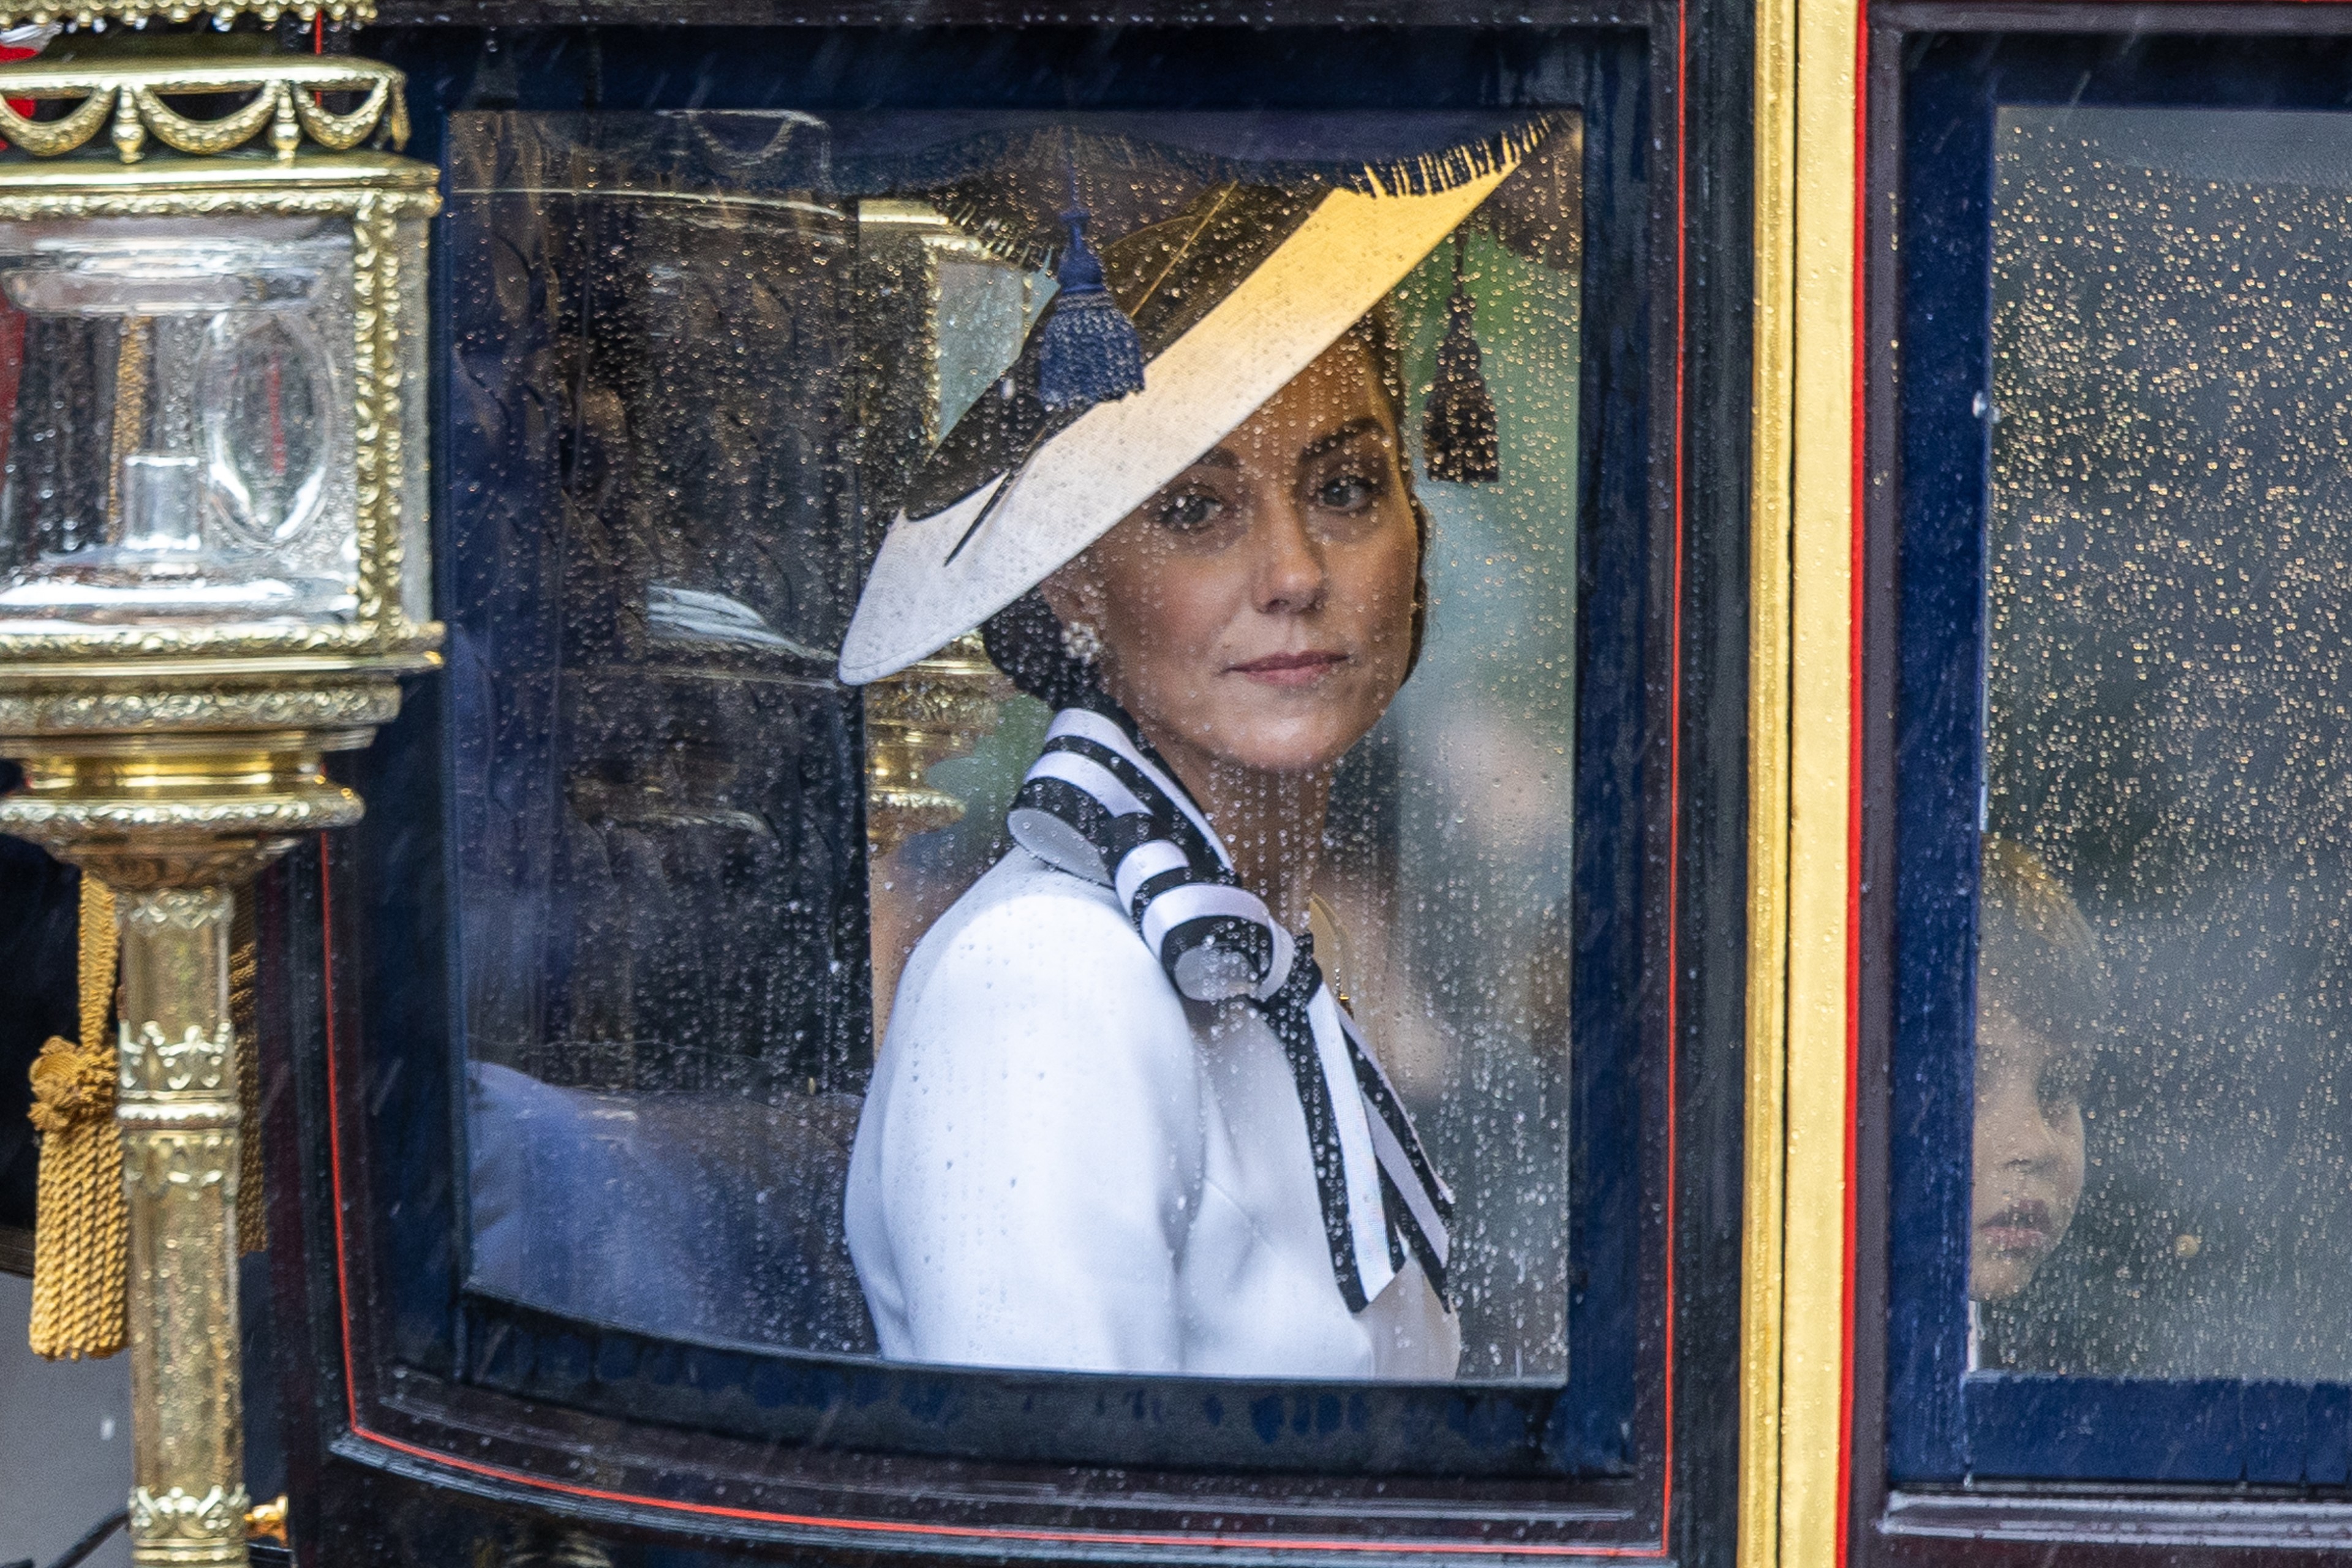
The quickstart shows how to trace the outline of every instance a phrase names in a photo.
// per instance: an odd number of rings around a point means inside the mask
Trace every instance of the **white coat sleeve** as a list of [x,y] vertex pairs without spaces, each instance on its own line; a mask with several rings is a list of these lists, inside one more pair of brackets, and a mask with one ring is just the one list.
[[1183,1007],[1145,946],[1110,904],[1074,891],[1016,897],[983,910],[953,935],[913,994],[900,992],[860,1140],[860,1177],[887,1258],[898,1310],[877,1318],[886,1356],[937,1363],[1152,1373],[1182,1369],[1177,1267],[1202,1186],[1202,1072]]

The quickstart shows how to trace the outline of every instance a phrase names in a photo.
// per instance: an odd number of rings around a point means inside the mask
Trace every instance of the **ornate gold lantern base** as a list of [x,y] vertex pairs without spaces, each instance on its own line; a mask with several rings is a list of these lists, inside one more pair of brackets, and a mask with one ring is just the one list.
[[[362,747],[399,711],[398,676],[436,667],[440,628],[424,618],[422,474],[402,446],[421,447],[420,398],[423,221],[437,207],[433,168],[354,147],[380,127],[404,130],[397,72],[378,65],[196,48],[181,63],[143,47],[120,57],[81,47],[0,70],[0,99],[78,100],[63,117],[29,123],[0,107],[11,152],[0,164],[0,221],[69,237],[78,224],[300,219],[349,229],[345,339],[310,412],[341,422],[326,452],[350,544],[318,572],[350,574],[324,611],[243,619],[153,612],[118,588],[121,611],[43,623],[37,599],[0,624],[0,753],[23,763],[26,788],[0,802],[0,831],[35,839],[117,890],[121,947],[115,1110],[129,1211],[128,1329],[132,1403],[131,1555],[141,1568],[236,1568],[248,1561],[242,1466],[236,1206],[241,1149],[236,1038],[229,1010],[230,921],[238,886],[303,836],[358,820],[361,802],[322,771],[327,753]],[[255,95],[226,120],[193,121],[164,100],[170,93]],[[149,389],[117,375],[116,446],[132,400]],[[339,91],[362,100],[342,114],[322,107]],[[124,360],[148,328],[123,326]],[[151,139],[186,155],[148,156]]]
[[247,1500],[242,1477],[236,1205],[242,1152],[236,1039],[229,1013],[230,930],[236,887],[304,834],[357,821],[360,800],[322,774],[324,753],[362,746],[398,711],[397,669],[429,668],[420,657],[277,685],[152,686],[134,667],[0,671],[0,749],[24,760],[26,789],[0,802],[0,830],[35,839],[117,889],[122,949],[116,1111],[130,1213],[129,1347],[134,1417],[131,1523],[135,1563],[231,1568],[247,1562]]

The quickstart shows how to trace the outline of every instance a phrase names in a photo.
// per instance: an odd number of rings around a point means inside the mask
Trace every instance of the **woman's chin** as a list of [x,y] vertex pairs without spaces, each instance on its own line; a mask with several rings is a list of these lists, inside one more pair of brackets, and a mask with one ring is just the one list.
[[2042,1252],[1997,1251],[1987,1257],[1981,1250],[1972,1260],[1970,1274],[1970,1294],[1978,1300],[1990,1303],[2000,1302],[2017,1295],[2034,1277],[2046,1255]]
[[1114,692],[1158,744],[1173,743],[1224,764],[1270,775],[1311,774],[1332,767],[1375,726],[1387,705],[1351,692],[1240,686],[1229,681],[1211,684],[1209,691],[1185,694],[1181,700],[1154,700],[1155,694]]
[[1309,774],[1330,768],[1369,731],[1370,726],[1318,715],[1273,718],[1261,721],[1221,725],[1212,748],[1223,762],[1257,772],[1275,774]]

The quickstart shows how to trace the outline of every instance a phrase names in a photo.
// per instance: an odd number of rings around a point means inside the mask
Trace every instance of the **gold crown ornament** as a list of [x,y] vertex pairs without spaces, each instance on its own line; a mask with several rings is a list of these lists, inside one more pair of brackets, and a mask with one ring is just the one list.
[[[144,16],[132,20],[131,32],[102,33],[105,7],[84,21],[93,31],[60,33],[34,58],[0,63],[0,139],[11,151],[0,156],[0,181],[8,163],[61,158],[82,150],[106,130],[120,162],[131,164],[147,156],[150,141],[189,157],[219,157],[265,142],[279,163],[291,163],[303,149],[341,154],[373,142],[404,147],[409,132],[403,71],[363,58],[287,52],[270,34],[143,31]],[[373,16],[373,0],[362,4],[303,6],[303,16]],[[220,26],[239,9],[228,5],[207,12]],[[251,6],[256,15],[293,14],[295,7]],[[144,0],[113,0],[116,6],[134,12]]]

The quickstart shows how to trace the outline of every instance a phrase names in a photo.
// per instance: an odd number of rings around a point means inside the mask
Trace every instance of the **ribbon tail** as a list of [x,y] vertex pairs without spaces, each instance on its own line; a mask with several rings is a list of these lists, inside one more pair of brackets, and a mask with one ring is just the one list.
[[1341,1021],[1338,1004],[1309,953],[1300,953],[1298,962],[1313,973],[1314,991],[1306,1010],[1312,1035],[1318,1075],[1334,1107],[1334,1142],[1343,1173],[1349,1244],[1361,1289],[1368,1300],[1377,1299],[1400,1270],[1391,1256],[1388,1209],[1381,1189],[1377,1144],[1363,1098],[1358,1089],[1350,1043]]
[[1344,1009],[1338,1009],[1368,1128],[1380,1167],[1383,1196],[1390,1220],[1443,1300],[1447,1298],[1446,1271],[1449,1261],[1453,1196],[1428,1157],[1409,1116]]

